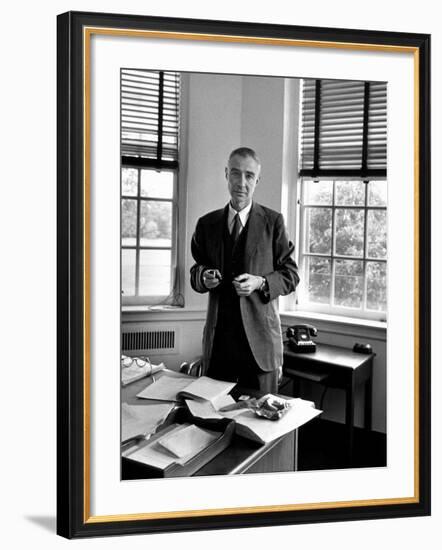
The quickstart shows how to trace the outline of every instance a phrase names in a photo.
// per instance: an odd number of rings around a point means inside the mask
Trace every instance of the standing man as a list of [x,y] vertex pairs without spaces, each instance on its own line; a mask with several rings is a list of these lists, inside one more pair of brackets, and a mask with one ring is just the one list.
[[243,387],[269,392],[276,392],[279,370],[283,361],[283,351],[281,329],[276,298],[294,291],[299,281],[296,263],[291,257],[294,248],[287,235],[282,215],[253,201],[252,198],[260,177],[261,163],[255,152],[246,146],[231,151],[225,171],[231,200],[223,209],[212,211],[199,219],[192,239],[191,248],[195,263],[191,269],[191,285],[194,290],[201,293],[209,292],[209,298],[206,322],[203,337],[203,372],[213,378],[236,382]]

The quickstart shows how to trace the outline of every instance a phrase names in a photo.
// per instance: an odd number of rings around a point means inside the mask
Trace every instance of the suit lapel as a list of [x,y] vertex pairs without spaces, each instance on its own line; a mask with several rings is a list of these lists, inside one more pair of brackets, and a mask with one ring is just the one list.
[[249,215],[247,235],[245,247],[245,266],[248,266],[250,260],[254,254],[259,241],[262,237],[266,224],[266,217],[263,210],[260,205],[254,202]]

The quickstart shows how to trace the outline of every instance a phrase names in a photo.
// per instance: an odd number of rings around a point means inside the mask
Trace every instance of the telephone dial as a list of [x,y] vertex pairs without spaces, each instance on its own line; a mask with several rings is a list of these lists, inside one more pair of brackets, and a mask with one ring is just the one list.
[[311,338],[317,336],[317,329],[311,325],[303,324],[305,325],[295,325],[287,329],[286,334],[288,340],[288,344],[290,348],[294,351],[298,353],[312,353],[316,351],[316,345]]

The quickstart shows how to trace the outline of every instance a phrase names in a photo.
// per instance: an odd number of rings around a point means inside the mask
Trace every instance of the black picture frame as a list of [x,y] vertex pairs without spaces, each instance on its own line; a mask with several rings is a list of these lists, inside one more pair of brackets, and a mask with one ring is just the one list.
[[[352,520],[430,515],[430,323],[431,313],[430,278],[430,35],[424,34],[385,32],[233,22],[77,12],[68,12],[58,16],[57,69],[57,123],[58,145],[57,151],[58,209],[57,226],[58,320],[57,337],[58,349],[57,414],[57,531],[60,536],[70,538],[210,529],[221,529]],[[418,166],[418,265],[419,287],[416,297],[418,320],[417,370],[418,392],[416,396],[419,435],[416,453],[418,466],[415,498],[407,502],[370,504],[361,506],[346,505],[335,507],[242,513],[222,513],[197,516],[152,517],[148,519],[120,519],[96,520],[89,513],[89,489],[85,480],[90,473],[87,461],[88,421],[85,405],[90,397],[85,362],[88,352],[88,289],[84,279],[88,269],[89,242],[85,232],[87,212],[84,207],[84,168],[86,164],[84,146],[84,30],[89,27],[104,27],[114,29],[131,29],[178,33],[198,33],[249,38],[265,38],[348,45],[361,44],[412,49],[418,61],[419,122],[417,130]]]

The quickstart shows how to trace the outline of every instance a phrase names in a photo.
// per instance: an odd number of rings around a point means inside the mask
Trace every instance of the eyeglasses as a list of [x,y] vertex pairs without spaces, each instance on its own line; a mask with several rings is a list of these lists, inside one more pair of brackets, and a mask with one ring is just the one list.
[[152,366],[150,360],[147,356],[131,357],[123,355],[121,357],[121,361],[122,367],[127,368],[134,366],[141,368],[148,366],[152,369]]

